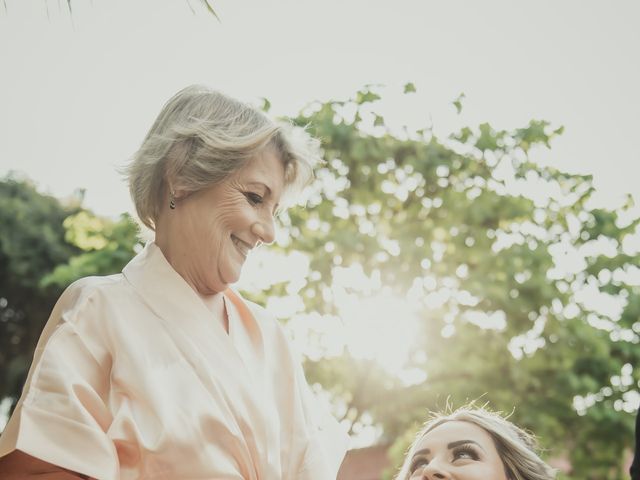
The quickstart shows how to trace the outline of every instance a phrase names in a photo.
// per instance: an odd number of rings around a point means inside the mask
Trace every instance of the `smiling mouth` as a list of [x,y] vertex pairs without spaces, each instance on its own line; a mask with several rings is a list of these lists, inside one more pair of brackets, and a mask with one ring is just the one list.
[[242,255],[243,257],[247,257],[248,254],[252,247],[252,246],[245,242],[241,240],[237,237],[233,235],[231,235],[231,237],[232,241],[238,250]]

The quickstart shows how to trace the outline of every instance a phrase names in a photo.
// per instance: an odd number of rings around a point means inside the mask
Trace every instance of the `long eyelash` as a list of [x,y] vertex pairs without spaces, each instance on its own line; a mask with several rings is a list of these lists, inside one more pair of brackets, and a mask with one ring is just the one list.
[[423,464],[428,464],[428,460],[423,457],[419,457],[415,459],[414,459],[410,467],[410,473],[414,473],[417,469],[417,468]]
[[463,445],[453,449],[453,454],[454,458],[462,454],[468,454],[472,459],[477,460],[479,459],[479,456],[477,452],[472,446],[468,445]]

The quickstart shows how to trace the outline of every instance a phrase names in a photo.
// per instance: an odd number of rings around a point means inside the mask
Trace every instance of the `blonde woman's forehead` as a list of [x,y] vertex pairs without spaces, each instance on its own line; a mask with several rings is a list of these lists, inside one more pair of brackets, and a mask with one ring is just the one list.
[[482,428],[474,424],[463,421],[454,420],[444,422],[428,432],[418,442],[416,450],[446,447],[450,444],[467,440],[476,443],[485,449],[495,449],[492,437]]

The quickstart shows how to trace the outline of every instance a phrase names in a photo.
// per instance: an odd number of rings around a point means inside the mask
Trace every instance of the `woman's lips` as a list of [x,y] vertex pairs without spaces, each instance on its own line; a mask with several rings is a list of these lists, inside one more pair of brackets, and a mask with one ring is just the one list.
[[252,247],[251,246],[234,235],[231,235],[232,240],[234,244],[243,257],[247,256]]

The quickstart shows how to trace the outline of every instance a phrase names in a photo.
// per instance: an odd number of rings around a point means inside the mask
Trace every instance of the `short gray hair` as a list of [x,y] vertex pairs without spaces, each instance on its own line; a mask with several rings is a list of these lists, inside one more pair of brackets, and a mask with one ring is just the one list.
[[320,160],[319,141],[313,138],[301,127],[297,127],[287,121],[273,121],[258,109],[204,86],[193,85],[185,88],[176,94],[165,104],[140,147],[124,171],[129,183],[130,192],[139,218],[145,225],[154,230],[160,212],[167,179],[172,179],[172,187],[190,193],[198,191],[223,181],[267,149],[272,148],[282,161],[285,168],[285,188],[283,199],[285,203],[313,179],[313,168]]
[[465,406],[447,414],[435,413],[418,433],[407,454],[396,480],[406,480],[410,478],[410,468],[413,456],[421,439],[428,433],[444,423],[454,421],[459,421],[473,424],[485,430],[492,438],[509,480],[552,480],[556,478],[556,472],[540,458],[537,452],[538,447],[534,436],[514,424],[498,413],[487,409],[470,406]]

